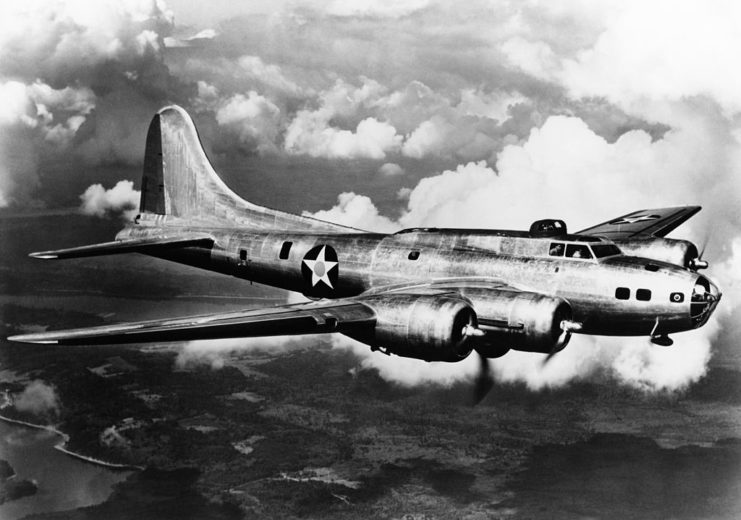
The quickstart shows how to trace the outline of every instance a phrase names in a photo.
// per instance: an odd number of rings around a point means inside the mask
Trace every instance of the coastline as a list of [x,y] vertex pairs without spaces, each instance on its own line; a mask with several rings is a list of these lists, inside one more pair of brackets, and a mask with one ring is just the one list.
[[127,464],[119,464],[104,461],[68,450],[65,446],[70,439],[69,435],[49,425],[41,425],[7,417],[0,415],[0,420],[10,423],[19,425],[30,428],[48,431],[61,437],[61,441],[54,446],[55,449],[67,455],[82,461],[114,470],[127,471],[137,470],[142,472],[146,467]]

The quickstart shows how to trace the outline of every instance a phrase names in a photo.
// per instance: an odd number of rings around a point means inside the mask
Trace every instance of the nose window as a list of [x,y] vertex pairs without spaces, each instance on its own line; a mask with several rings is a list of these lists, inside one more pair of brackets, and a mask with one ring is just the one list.
[[638,289],[636,292],[636,299],[640,301],[650,301],[651,299],[651,291],[647,289]]
[[717,303],[719,298],[719,293],[716,287],[711,285],[710,281],[701,275],[697,280],[692,293],[690,311],[691,316],[695,322],[701,324],[706,321]]
[[618,287],[615,292],[615,296],[617,299],[624,300],[628,300],[630,297],[630,289],[625,287]]

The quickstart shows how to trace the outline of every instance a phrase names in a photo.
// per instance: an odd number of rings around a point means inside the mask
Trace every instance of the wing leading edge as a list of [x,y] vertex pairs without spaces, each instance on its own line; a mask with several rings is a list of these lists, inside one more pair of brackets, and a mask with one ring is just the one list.
[[634,211],[625,215],[618,217],[578,232],[577,234],[603,237],[614,240],[637,238],[664,237],[702,209],[700,206],[684,206],[682,207],[675,207]]
[[372,309],[358,301],[323,301],[267,308],[170,319],[126,323],[12,336],[7,339],[18,342],[67,345],[94,345],[195,340],[309,334],[357,330],[375,323],[376,315]]

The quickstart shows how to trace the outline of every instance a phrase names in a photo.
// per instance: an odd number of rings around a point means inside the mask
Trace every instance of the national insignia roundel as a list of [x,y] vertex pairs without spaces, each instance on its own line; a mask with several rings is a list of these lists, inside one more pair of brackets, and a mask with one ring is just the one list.
[[336,251],[329,245],[320,244],[309,250],[303,258],[301,268],[306,293],[321,296],[328,296],[332,294],[337,287],[339,268],[339,264]]

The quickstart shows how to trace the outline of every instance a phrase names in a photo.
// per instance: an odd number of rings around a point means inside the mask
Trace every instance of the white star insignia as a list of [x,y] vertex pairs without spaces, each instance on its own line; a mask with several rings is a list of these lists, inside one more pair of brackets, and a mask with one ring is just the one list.
[[654,220],[660,218],[655,215],[638,215],[640,216],[629,217],[625,217],[613,222],[614,225],[621,224],[631,224],[643,221]]
[[334,289],[328,276],[328,272],[337,266],[338,262],[327,261],[325,256],[326,246],[323,246],[315,260],[304,259],[303,262],[312,270],[312,287],[316,286],[321,281],[325,283],[329,288]]

